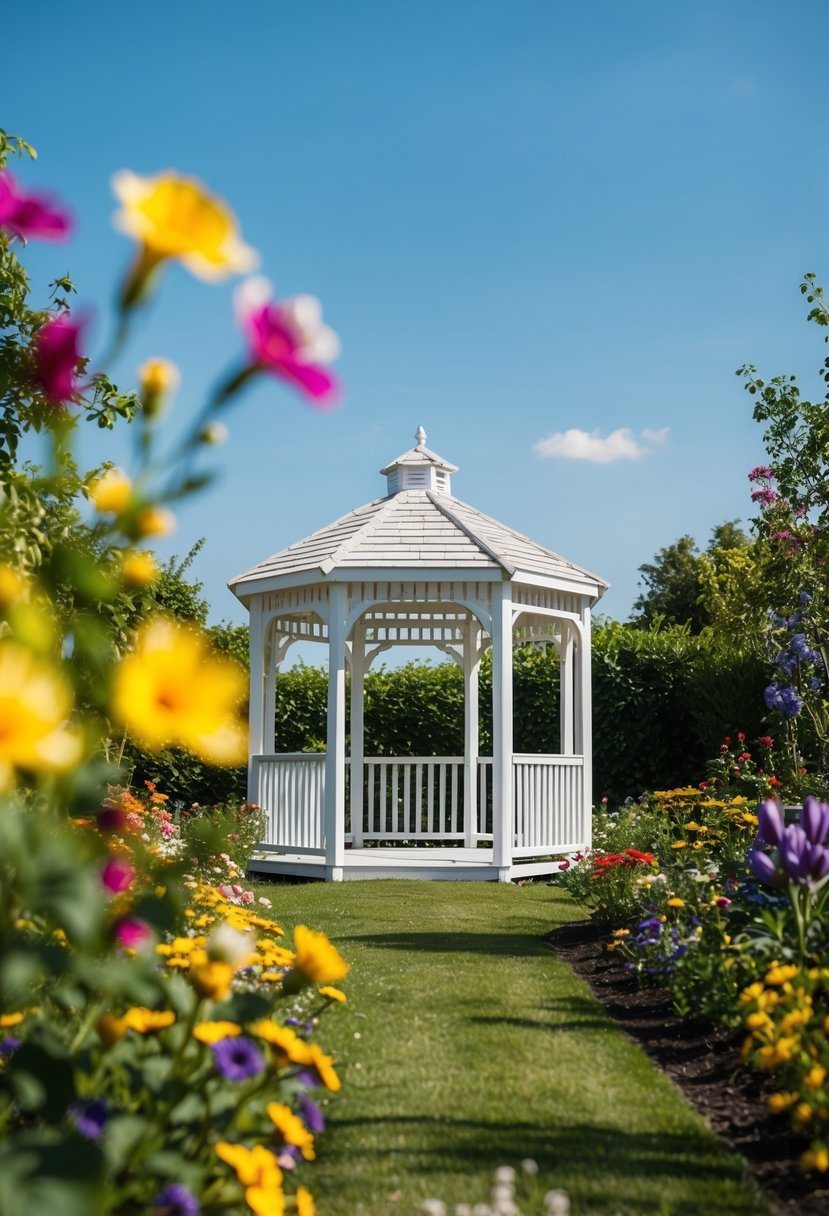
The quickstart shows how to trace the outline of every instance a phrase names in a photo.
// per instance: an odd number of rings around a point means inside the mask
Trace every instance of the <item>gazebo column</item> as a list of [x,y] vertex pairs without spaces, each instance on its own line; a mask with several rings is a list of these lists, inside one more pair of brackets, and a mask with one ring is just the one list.
[[581,611],[575,674],[575,698],[576,704],[575,727],[575,749],[583,758],[583,832],[585,847],[592,846],[592,698],[591,675],[591,613],[589,605],[583,604]]
[[463,647],[464,703],[465,714],[464,725],[464,827],[466,847],[475,847],[478,833],[478,801],[477,797],[479,738],[479,680],[481,649],[481,627],[474,617],[466,625]]
[[573,755],[575,750],[574,717],[574,665],[573,629],[569,621],[563,620],[560,623],[561,636],[560,649],[560,751],[562,755]]
[[328,670],[327,747],[325,769],[324,827],[326,878],[338,882],[343,878],[345,809],[345,700],[346,634],[346,586],[340,583],[330,583],[329,588],[328,621],[329,666]]
[[261,599],[253,599],[250,608],[249,643],[250,677],[249,710],[249,752],[247,796],[249,802],[259,802],[258,775],[258,764],[256,758],[263,753],[264,741],[265,664],[264,641],[264,613]]
[[492,627],[493,672],[492,676],[493,714],[493,861],[498,870],[498,881],[509,881],[512,862],[514,829],[513,824],[513,640],[511,591],[508,583],[493,588]]
[[354,847],[363,847],[364,761],[364,684],[367,667],[365,652],[365,633],[363,624],[357,621],[352,632],[351,656],[350,733],[351,742],[350,757],[350,808],[351,830]]

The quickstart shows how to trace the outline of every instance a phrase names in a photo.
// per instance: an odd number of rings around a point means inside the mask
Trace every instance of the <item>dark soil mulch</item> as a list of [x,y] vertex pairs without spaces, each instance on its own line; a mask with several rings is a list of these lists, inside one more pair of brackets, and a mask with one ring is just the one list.
[[744,1157],[757,1182],[782,1213],[804,1216],[829,1216],[829,1184],[809,1185],[798,1172],[796,1162],[806,1144],[786,1131],[785,1117],[773,1118],[765,1113],[765,1099],[774,1088],[771,1079],[742,1066],[739,1051],[742,1035],[704,1022],[679,1018],[673,1011],[669,995],[659,988],[641,988],[622,962],[605,949],[608,934],[590,922],[570,924],[554,931],[547,940],[556,955],[571,966],[588,983],[613,1020],[637,1042],[683,1092],[725,1142]]

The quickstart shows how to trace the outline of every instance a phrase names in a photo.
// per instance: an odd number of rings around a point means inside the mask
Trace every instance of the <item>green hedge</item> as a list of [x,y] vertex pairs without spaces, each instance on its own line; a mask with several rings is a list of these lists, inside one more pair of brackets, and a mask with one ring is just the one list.
[[[663,788],[698,781],[725,734],[744,730],[750,739],[764,732],[763,688],[767,682],[763,664],[705,633],[694,636],[679,628],[642,629],[609,621],[596,626],[593,636],[593,679],[594,791],[597,799],[605,795],[615,802],[653,788]],[[368,755],[462,755],[463,746],[463,680],[454,663],[433,665],[410,664],[391,670],[381,668],[368,674],[365,690],[365,748]],[[559,745],[558,659],[553,649],[524,648],[516,652],[514,664],[515,750],[521,752],[556,752]],[[327,679],[324,669],[300,665],[277,676],[276,738],[278,751],[325,750]],[[244,770],[210,770],[179,752],[166,752],[152,758],[133,751],[137,781],[149,777],[175,799],[205,802],[246,795]],[[491,754],[491,668],[488,654],[482,666],[480,696],[481,754]]]

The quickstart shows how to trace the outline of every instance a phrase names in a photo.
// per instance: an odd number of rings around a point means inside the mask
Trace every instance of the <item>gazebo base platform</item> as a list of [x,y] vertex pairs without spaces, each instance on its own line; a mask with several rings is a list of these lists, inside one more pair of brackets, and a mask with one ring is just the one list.
[[490,850],[457,848],[378,847],[346,849],[342,866],[329,866],[322,854],[264,851],[254,854],[248,865],[248,872],[262,876],[305,878],[309,880],[342,881],[389,878],[470,881],[511,882],[522,878],[557,873],[561,856],[544,860],[519,861],[506,868],[495,866]]

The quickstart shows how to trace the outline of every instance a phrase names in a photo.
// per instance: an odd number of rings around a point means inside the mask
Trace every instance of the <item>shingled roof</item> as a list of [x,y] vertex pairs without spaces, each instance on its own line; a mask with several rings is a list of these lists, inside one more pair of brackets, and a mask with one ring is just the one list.
[[544,577],[571,588],[575,584],[598,597],[608,588],[604,580],[450,495],[427,489],[409,489],[363,505],[324,528],[282,550],[231,580],[228,586],[241,598],[255,592],[265,580],[278,580],[278,585],[295,585],[303,574],[330,576],[356,571],[380,571],[386,576],[395,569],[466,572],[500,571],[507,580],[518,572]]

